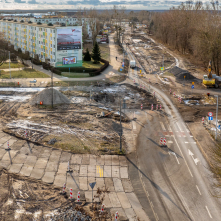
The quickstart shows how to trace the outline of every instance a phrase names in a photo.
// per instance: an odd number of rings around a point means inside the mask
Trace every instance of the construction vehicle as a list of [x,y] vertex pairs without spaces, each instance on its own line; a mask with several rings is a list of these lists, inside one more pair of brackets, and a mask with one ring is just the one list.
[[217,74],[212,74],[212,67],[211,62],[210,60],[208,67],[208,75],[204,75],[203,78],[203,85],[207,87],[207,88],[212,87],[219,88],[221,85],[221,77],[216,75]]

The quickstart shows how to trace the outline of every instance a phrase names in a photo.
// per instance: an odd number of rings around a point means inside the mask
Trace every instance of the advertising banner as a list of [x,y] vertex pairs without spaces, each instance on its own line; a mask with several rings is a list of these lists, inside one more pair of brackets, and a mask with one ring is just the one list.
[[61,28],[57,29],[57,50],[66,50],[81,49],[82,39],[82,27],[80,26],[72,27]]
[[63,60],[63,65],[72,64],[76,64],[77,62],[77,58],[75,57],[64,57]]
[[55,66],[58,67],[73,67],[82,66],[82,27],[80,26],[72,26],[68,27],[62,27],[56,28],[57,32],[56,32],[57,37],[56,42],[57,46],[56,55],[56,61]]

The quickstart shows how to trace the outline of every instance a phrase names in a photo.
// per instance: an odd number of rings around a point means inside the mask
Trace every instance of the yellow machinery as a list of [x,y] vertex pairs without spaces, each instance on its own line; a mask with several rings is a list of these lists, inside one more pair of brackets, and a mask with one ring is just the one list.
[[211,67],[212,69],[211,65],[211,61],[209,62],[208,71],[208,75],[204,75],[203,78],[203,85],[207,86],[208,87],[216,87],[216,82],[215,78],[213,78],[212,72]]

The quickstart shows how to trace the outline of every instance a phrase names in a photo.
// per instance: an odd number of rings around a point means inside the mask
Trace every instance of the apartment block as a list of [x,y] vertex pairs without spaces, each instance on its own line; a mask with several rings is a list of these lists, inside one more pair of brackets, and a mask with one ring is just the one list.
[[4,39],[14,45],[15,50],[21,49],[24,54],[27,50],[32,58],[33,56],[38,55],[40,60],[44,62],[47,58],[53,66],[66,66],[70,67],[75,66],[82,66],[82,26],[72,26],[62,27],[59,25],[48,26],[47,24],[39,24],[30,22],[16,21],[12,21],[0,20],[0,32],[2,32],[4,36]]

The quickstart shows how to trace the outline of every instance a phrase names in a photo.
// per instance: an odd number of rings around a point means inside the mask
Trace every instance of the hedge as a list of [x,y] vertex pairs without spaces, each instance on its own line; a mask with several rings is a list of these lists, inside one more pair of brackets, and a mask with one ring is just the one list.
[[[70,67],[70,72],[81,73],[85,73],[83,72],[88,73],[93,72],[98,70],[98,68],[90,68],[76,67]],[[56,69],[60,70],[62,72],[69,72],[69,67],[56,67]]]
[[105,64],[102,66],[100,66],[102,67],[96,70],[97,71],[91,72],[88,74],[91,76],[97,76],[98,75],[103,71],[109,66],[109,61],[107,61],[101,58],[100,61]]
[[34,59],[32,60],[33,64],[38,65],[42,65],[42,62],[38,61],[40,60]]

